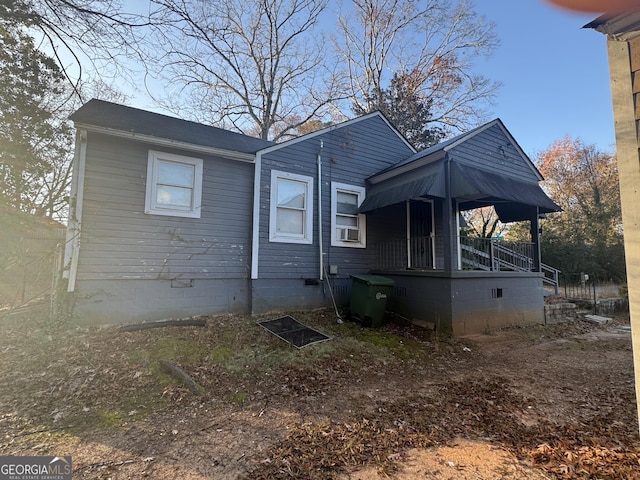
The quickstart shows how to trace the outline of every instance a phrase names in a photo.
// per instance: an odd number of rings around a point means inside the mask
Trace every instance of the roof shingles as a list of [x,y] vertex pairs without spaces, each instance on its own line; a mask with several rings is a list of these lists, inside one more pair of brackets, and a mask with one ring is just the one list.
[[96,99],[92,99],[71,115],[70,119],[77,125],[87,125],[125,132],[172,140],[198,146],[216,148],[236,152],[251,154],[274,144],[273,142],[240,134],[219,128],[189,121]]

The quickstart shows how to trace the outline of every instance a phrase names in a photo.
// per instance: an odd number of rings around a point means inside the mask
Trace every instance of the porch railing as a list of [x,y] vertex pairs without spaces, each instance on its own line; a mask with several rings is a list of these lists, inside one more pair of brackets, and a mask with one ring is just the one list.
[[534,266],[533,257],[533,244],[522,242],[508,242],[499,240],[470,237],[460,237],[460,243],[462,267],[465,268],[478,269],[490,271],[532,271]]
[[415,237],[409,240],[398,240],[385,242],[381,242],[375,245],[376,257],[376,268],[381,269],[434,269],[434,237]]
[[[461,258],[463,267],[492,271],[517,271],[528,272],[533,271],[534,267],[533,255],[534,247],[533,243],[519,242],[509,242],[501,240],[466,237],[460,237]],[[553,287],[556,295],[559,291],[559,270],[542,263],[539,268],[544,275],[542,282]]]
[[544,273],[543,282],[553,287],[555,292],[555,296],[559,294],[559,286],[560,282],[559,277],[561,271],[550,266],[545,264],[541,264],[541,271]]
[[[521,242],[509,242],[501,240],[470,237],[460,237],[460,256],[461,268],[468,269],[491,271],[514,271],[529,272],[534,270],[533,254],[535,246],[531,243]],[[434,252],[435,248],[435,237],[417,237],[409,240],[399,240],[379,243],[375,246],[376,254],[376,265],[378,269],[435,269],[436,265]],[[542,263],[540,270],[544,273],[543,282],[552,286],[557,294],[559,286],[559,270]]]

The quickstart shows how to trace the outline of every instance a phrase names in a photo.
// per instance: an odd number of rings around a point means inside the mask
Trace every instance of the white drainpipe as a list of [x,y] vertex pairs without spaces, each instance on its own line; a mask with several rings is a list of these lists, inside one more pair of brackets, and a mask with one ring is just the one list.
[[323,273],[323,241],[322,218],[322,161],[321,157],[323,146],[323,142],[321,139],[320,144],[320,149],[317,156],[318,182],[318,224],[319,246],[319,278],[322,282],[324,276]]
[[81,129],[78,133],[76,139],[76,150],[74,158],[73,172],[73,176],[70,195],[71,201],[68,223],[64,265],[65,267],[64,276],[68,278],[67,292],[73,292],[75,288],[79,256],[81,231],[84,187],[86,157],[87,141],[87,130]]
[[261,166],[262,152],[256,153],[254,172],[253,205],[252,230],[252,243],[251,266],[251,279],[258,279],[259,246],[260,209],[261,195],[260,187],[261,181]]

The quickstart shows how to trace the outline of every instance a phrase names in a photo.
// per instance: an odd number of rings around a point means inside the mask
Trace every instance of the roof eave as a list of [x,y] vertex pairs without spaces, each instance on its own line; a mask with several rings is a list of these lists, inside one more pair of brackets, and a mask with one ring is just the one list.
[[74,124],[76,128],[86,130],[90,132],[98,133],[147,143],[159,146],[179,149],[192,152],[219,156],[230,159],[254,164],[256,155],[252,153],[239,152],[205,145],[201,145],[148,135],[84,123],[76,122]]
[[332,131],[346,127],[363,121],[373,117],[379,117],[392,129],[405,144],[415,153],[415,149],[407,140],[389,121],[380,111],[376,111],[333,125],[328,126],[313,132],[273,145],[268,146],[260,150],[263,155],[292,145],[300,142],[305,141]]
[[590,28],[619,40],[628,40],[640,35],[640,9],[620,13],[618,12],[614,13],[610,12],[602,15],[594,20],[583,26],[583,28]]
[[376,184],[414,170],[442,159],[446,157],[446,151],[443,149],[404,165],[376,174],[368,178],[367,181],[372,184]]

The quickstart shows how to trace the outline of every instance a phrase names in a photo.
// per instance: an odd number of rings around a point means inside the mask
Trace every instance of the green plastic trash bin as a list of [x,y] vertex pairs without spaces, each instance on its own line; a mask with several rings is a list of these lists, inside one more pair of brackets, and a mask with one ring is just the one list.
[[351,275],[352,281],[351,304],[350,302],[351,315],[356,318],[365,326],[377,327],[382,326],[387,300],[393,292],[394,281],[386,277],[375,275]]

